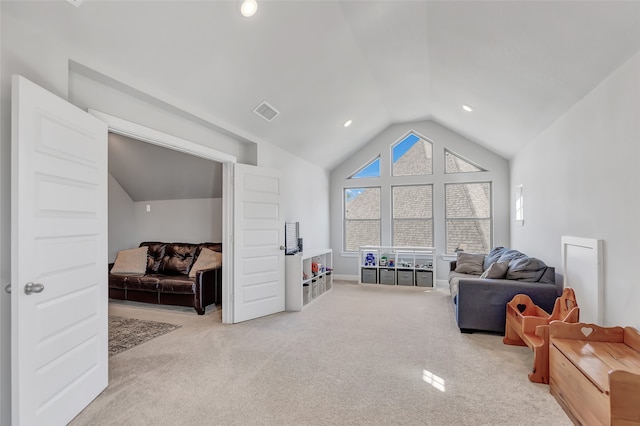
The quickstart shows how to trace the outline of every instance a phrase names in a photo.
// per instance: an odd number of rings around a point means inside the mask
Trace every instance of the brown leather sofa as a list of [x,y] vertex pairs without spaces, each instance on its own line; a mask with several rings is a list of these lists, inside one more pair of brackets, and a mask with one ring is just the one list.
[[[148,246],[146,274],[117,274],[109,273],[109,297],[115,299],[136,301],[157,304],[187,306],[193,307],[199,315],[203,315],[207,306],[221,303],[221,267],[196,271],[195,277],[190,278],[189,273],[203,247],[222,253],[222,243],[203,243],[199,244],[185,243],[141,242],[140,247]],[[114,265],[110,263],[110,271]]]

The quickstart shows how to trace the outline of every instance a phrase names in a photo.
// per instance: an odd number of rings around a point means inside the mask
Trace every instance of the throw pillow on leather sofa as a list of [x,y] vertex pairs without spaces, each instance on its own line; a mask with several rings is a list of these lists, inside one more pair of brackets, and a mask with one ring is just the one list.
[[[184,243],[143,242],[138,249],[130,249],[119,252],[115,263],[111,265],[109,277],[109,297],[114,299],[131,300],[149,303],[186,306],[193,307],[199,315],[204,314],[207,306],[221,303],[221,285],[222,245],[218,243],[204,243],[198,244]],[[146,257],[141,257],[139,252],[146,251]]]

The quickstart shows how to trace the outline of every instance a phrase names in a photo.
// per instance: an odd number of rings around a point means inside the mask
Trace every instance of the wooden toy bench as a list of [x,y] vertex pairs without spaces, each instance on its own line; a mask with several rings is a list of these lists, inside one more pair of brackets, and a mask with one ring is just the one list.
[[576,424],[589,425],[611,425],[624,426],[640,424],[640,333],[632,327],[600,327],[596,325],[583,323],[569,324],[556,321],[549,325],[550,347],[550,391]]
[[575,323],[579,321],[579,311],[574,292],[571,288],[565,288],[561,296],[557,298],[551,315],[536,305],[527,295],[521,294],[516,295],[507,305],[504,344],[526,346],[534,351],[534,363],[533,370],[528,376],[532,382],[543,383],[549,383],[549,349],[548,326],[551,321],[561,321],[569,323]]

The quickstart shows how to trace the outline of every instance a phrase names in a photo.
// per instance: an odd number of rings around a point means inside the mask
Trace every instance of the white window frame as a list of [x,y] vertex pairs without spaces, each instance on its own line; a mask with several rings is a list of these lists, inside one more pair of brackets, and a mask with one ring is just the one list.
[[[444,183],[444,190],[443,194],[444,200],[444,228],[445,234],[444,249],[446,255],[452,255],[456,254],[447,252],[449,238],[448,227],[447,225],[448,221],[481,220],[489,220],[489,248],[493,246],[493,228],[494,230],[493,221],[493,181],[465,181],[463,182],[448,182]],[[490,191],[489,202],[489,215],[487,218],[467,217],[449,218],[447,215],[447,186],[450,185],[484,184],[485,183],[489,184]]]
[[[425,137],[421,134],[413,130],[410,130],[401,137],[392,142],[389,147],[389,177],[393,179],[402,178],[412,177],[417,178],[425,176],[434,176],[434,170],[435,164],[434,160],[435,150],[435,146],[434,142],[430,139]],[[394,147],[406,139],[411,133],[420,139],[418,140],[423,140],[428,143],[431,147],[431,173],[426,173],[411,175],[394,175],[394,168],[393,153]]]
[[[351,254],[358,254],[358,249],[354,250],[348,250],[346,245],[346,231],[347,221],[358,221],[360,220],[365,221],[377,220],[379,229],[380,240],[379,244],[366,244],[369,245],[381,245],[382,239],[382,189],[381,185],[358,185],[360,186],[346,187],[342,187],[342,225],[343,223],[342,232],[342,253],[350,255]],[[379,219],[346,219],[346,197],[345,195],[347,190],[362,189],[371,189],[376,188],[380,191],[379,208]]]
[[516,186],[515,199],[514,208],[515,206],[515,224],[518,226],[524,226],[524,204],[523,185],[521,184]]
[[431,217],[427,218],[398,218],[398,220],[407,221],[420,221],[429,220],[431,223],[431,237],[432,239],[431,244],[426,244],[426,246],[433,247],[435,242],[434,229],[434,184],[430,182],[431,183],[407,184],[402,184],[390,185],[390,203],[391,201],[390,218],[391,242],[393,246],[396,246],[395,239],[394,225],[396,218],[394,215],[394,188],[399,187],[431,187]]

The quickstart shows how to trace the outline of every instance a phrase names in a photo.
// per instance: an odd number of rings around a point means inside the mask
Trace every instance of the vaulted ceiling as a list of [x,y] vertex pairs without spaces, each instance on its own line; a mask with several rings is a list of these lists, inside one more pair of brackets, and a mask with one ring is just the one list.
[[216,198],[222,197],[222,164],[205,159],[116,134],[110,133],[108,144],[108,156],[109,172],[134,202],[165,200]]
[[[250,19],[239,16],[237,1],[108,1],[86,0],[77,8],[62,0],[39,2],[1,2],[2,12],[68,43],[96,64],[108,64],[103,71],[116,70],[131,81],[141,81],[157,95],[178,101],[181,107],[253,142],[268,141],[325,168],[333,168],[391,123],[431,118],[508,159],[640,49],[640,1],[601,1],[258,1],[258,12]],[[281,113],[269,123],[252,112],[264,99]],[[462,104],[472,105],[474,112],[462,111]],[[348,118],[354,121],[349,128],[342,127]]]

